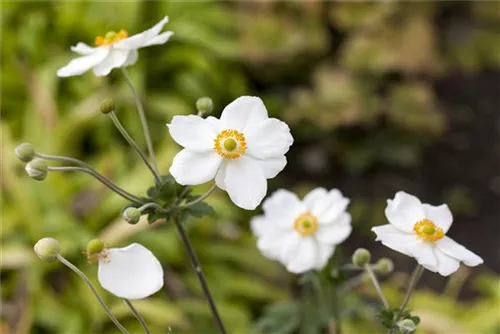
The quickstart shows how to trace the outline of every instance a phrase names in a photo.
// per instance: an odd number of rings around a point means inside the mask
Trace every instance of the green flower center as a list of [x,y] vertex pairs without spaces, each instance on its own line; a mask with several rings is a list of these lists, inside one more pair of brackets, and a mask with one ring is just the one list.
[[435,233],[435,229],[434,226],[429,225],[422,227],[422,232],[428,235],[431,235]]
[[228,151],[230,151],[230,152],[235,150],[237,146],[237,144],[236,140],[232,138],[229,138],[225,140],[223,144],[224,148]]

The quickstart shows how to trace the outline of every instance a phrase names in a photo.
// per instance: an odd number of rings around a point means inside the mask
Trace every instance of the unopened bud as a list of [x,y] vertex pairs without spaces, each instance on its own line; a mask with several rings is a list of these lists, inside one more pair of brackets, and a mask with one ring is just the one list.
[[34,246],[34,250],[38,257],[39,257],[43,260],[51,262],[56,260],[57,257],[60,253],[60,245],[58,241],[53,238],[47,237],[39,240]]
[[141,215],[141,211],[136,208],[132,207],[128,207],[130,208],[125,209],[123,213],[123,216],[126,221],[130,224],[136,224],[139,222]]
[[100,106],[100,110],[103,114],[107,114],[110,112],[114,111],[116,107],[114,100],[108,99],[102,102]]
[[40,181],[45,179],[47,175],[48,171],[48,167],[46,163],[43,159],[36,158],[28,163],[25,168],[26,171],[29,176],[34,179]]
[[352,257],[352,259],[353,263],[359,267],[363,267],[370,262],[371,255],[369,251],[368,250],[363,248],[358,248],[354,253]]
[[402,334],[410,334],[414,333],[417,327],[415,323],[410,319],[403,319],[397,323],[397,326]]
[[86,248],[86,253],[90,258],[90,256],[99,254],[105,249],[105,245],[104,242],[99,239],[93,239],[89,241]]
[[376,264],[375,265],[375,270],[379,273],[383,274],[387,274],[391,273],[394,269],[394,263],[391,259],[387,258],[381,258],[383,259],[378,260]]
[[198,111],[199,115],[206,115],[211,113],[213,109],[213,102],[211,98],[207,97],[201,97],[203,98],[199,98],[196,102],[196,107]]
[[28,162],[32,161],[35,155],[35,151],[32,145],[28,143],[22,143],[15,148],[15,153],[18,158],[22,161],[27,163]]

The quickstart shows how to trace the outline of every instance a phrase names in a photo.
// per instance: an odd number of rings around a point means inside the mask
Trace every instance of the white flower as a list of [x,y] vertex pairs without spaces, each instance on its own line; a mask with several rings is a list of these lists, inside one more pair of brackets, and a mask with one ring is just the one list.
[[121,298],[132,299],[140,299],[145,298],[159,291],[163,286],[163,270],[159,262],[150,250],[139,244],[134,243],[126,247],[105,249],[98,257],[99,261],[98,276],[99,282],[104,289]]
[[258,206],[267,192],[267,179],[273,178],[283,169],[287,162],[285,155],[293,141],[288,125],[280,120],[268,117],[267,111],[261,99],[257,97],[243,96],[238,98],[224,108],[220,119],[209,117],[205,119],[195,115],[183,116],[175,116],[168,126],[171,135],[176,142],[185,148],[174,157],[169,171],[179,184],[186,185],[195,185],[202,184],[214,179],[218,187],[226,191],[233,202],[238,206],[245,209],[252,210]]
[[112,31],[107,33],[104,37],[98,36],[95,41],[96,47],[92,47],[84,43],[80,42],[75,46],[71,46],[71,50],[82,56],[70,61],[69,64],[59,69],[57,73],[58,77],[68,77],[82,74],[93,68],[95,76],[105,76],[109,74],[112,69],[132,65],[137,61],[139,48],[163,44],[174,34],[170,31],[160,33],[163,27],[168,21],[168,17],[166,16],[152,28],[141,33],[128,37],[128,33],[123,29],[117,33]]
[[449,275],[457,270],[461,261],[470,266],[475,266],[483,263],[483,259],[445,235],[451,226],[453,219],[452,214],[446,204],[435,206],[421,203],[417,197],[401,191],[395,195],[394,200],[389,200],[384,214],[391,224],[373,227],[372,231],[376,233],[378,240],[388,247],[414,258],[427,269],[445,276]]
[[306,195],[302,201],[293,193],[282,189],[275,192],[272,196],[265,200],[263,205],[264,215],[254,217],[251,222],[252,231],[258,238],[257,245],[263,255],[271,259],[279,261],[286,266],[287,270],[294,273],[302,273],[313,269],[322,270],[334,252],[335,246],[343,242],[351,234],[351,215],[345,211],[350,199],[344,198],[339,190],[335,189],[328,191],[322,188],[316,188]]

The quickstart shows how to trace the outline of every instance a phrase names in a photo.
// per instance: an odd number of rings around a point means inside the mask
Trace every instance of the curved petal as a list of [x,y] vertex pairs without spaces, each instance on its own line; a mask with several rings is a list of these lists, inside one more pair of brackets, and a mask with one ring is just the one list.
[[319,225],[318,231],[314,234],[316,239],[321,243],[329,245],[336,245],[341,243],[347,239],[350,234],[352,230],[351,221],[351,215],[348,213],[344,213],[338,220],[332,223],[328,224]]
[[81,55],[88,55],[93,53],[98,49],[94,47],[92,47],[82,42],[78,42],[76,46],[72,46],[70,47],[71,51],[72,51]]
[[163,285],[163,270],[157,258],[145,247],[136,243],[123,248],[112,248],[108,250],[108,260],[99,260],[98,279],[102,287],[116,296],[128,299],[140,299],[145,298],[155,293],[161,289]]
[[468,266],[476,266],[483,263],[483,259],[474,253],[470,251],[463,246],[459,244],[449,237],[445,236],[445,237],[435,242],[437,248],[449,256],[461,261]]
[[123,65],[124,67],[129,66],[135,64],[138,58],[138,51],[136,50],[130,50],[129,54],[124,64]]
[[401,191],[395,195],[394,200],[388,200],[386,209],[385,210],[385,214],[390,223],[402,231],[407,232],[413,231],[414,224],[426,217],[420,200],[416,197]]
[[443,252],[437,247],[434,247],[434,252],[436,256],[438,265],[438,272],[443,276],[448,276],[453,273],[457,271],[459,267],[459,261],[454,258],[449,256]]
[[109,48],[101,47],[102,48],[97,48],[95,52],[91,54],[71,60],[67,65],[61,68],[57,72],[57,76],[62,77],[66,77],[78,75],[82,74],[94,67],[104,60],[108,56],[109,52]]
[[319,253],[318,246],[315,240],[311,237],[306,237],[301,239],[296,249],[296,256],[290,259],[286,266],[288,271],[297,274],[303,273],[310,270],[316,268],[317,261]]
[[281,156],[287,152],[294,141],[287,124],[275,118],[271,118],[260,122],[256,122],[248,124],[244,132],[247,148],[246,153],[256,158],[262,159]]
[[101,62],[93,68],[94,74],[97,76],[105,76],[110,73],[112,69],[122,67],[125,63],[129,57],[130,51],[126,50],[122,50],[111,48],[111,50],[106,58]]
[[274,260],[282,261],[283,257],[288,255],[290,251],[295,251],[298,240],[297,236],[293,231],[289,230],[288,231],[280,229],[275,228],[271,228],[261,237],[258,239],[257,246],[264,256]]
[[275,178],[277,174],[283,170],[287,163],[287,160],[285,156],[278,157],[276,158],[258,159],[248,156],[249,159],[251,159],[260,166],[264,173],[267,179]]
[[223,189],[221,190],[226,190],[225,180],[226,174],[226,170],[227,162],[223,159],[220,166],[215,178],[215,182],[218,188]]
[[337,189],[333,189],[328,192],[320,187],[315,193],[311,192],[304,200],[307,198],[308,208],[318,219],[320,224],[328,224],[334,221],[344,212],[346,208],[349,203],[349,199],[343,197],[342,193]]
[[303,200],[303,202],[307,209],[312,212],[315,207],[317,203],[327,196],[328,193],[326,189],[319,187],[321,188],[316,188],[312,190],[307,194],[305,196]]
[[223,159],[216,152],[202,152],[204,153],[194,152],[184,149],[175,156],[169,171],[177,182],[182,185],[196,185],[205,183],[215,178],[218,169]]
[[257,97],[247,96],[241,96],[226,106],[222,112],[220,120],[223,127],[227,129],[235,129],[243,132],[249,124],[258,123],[267,119],[268,119],[268,113],[261,99]]
[[414,257],[409,247],[414,243],[421,241],[415,234],[406,233],[401,231],[397,229],[391,224],[385,224],[387,225],[376,226],[371,229],[377,236],[376,241],[380,241],[386,246],[394,250],[402,253],[409,256]]
[[413,257],[417,260],[417,262],[429,270],[436,272],[438,271],[438,265],[436,256],[433,249],[433,244],[423,241],[419,240],[418,242],[415,242],[409,245],[408,248]]
[[170,134],[176,143],[192,151],[199,152],[204,152],[208,151],[215,152],[213,149],[214,144],[214,140],[218,134],[217,129],[212,122],[207,121],[198,116],[192,115],[186,116],[174,116],[170,124],[167,125],[169,129]]
[[453,221],[453,217],[451,212],[446,204],[443,204],[439,206],[434,206],[427,204],[423,204],[422,206],[426,217],[433,222],[442,229],[444,233],[448,233],[447,232],[451,226]]
[[265,216],[253,216],[250,222],[250,227],[253,234],[258,237],[261,237],[267,233],[271,228],[272,224],[267,220]]
[[325,267],[328,262],[328,261],[333,254],[335,250],[335,246],[331,245],[318,244],[318,255],[316,264],[315,269],[317,270],[321,270]]
[[160,45],[166,43],[174,33],[171,31],[167,31],[153,38],[147,42],[143,45],[140,47],[146,47],[154,45]]
[[267,190],[267,180],[261,168],[256,163],[244,156],[241,156],[240,158],[227,162],[225,173],[225,178],[224,183],[226,187],[226,190],[233,203],[244,209],[253,210],[259,205],[266,194]]
[[143,32],[122,40],[114,44],[113,47],[117,48],[126,49],[137,49],[141,47],[145,44],[149,42],[153,39],[158,36],[163,27],[168,21],[168,16],[165,16],[162,20],[150,29]]
[[299,199],[294,193],[284,189],[279,189],[264,201],[263,205],[263,209],[266,216],[280,226],[287,228],[292,228],[295,220],[299,215],[305,212],[304,206]]

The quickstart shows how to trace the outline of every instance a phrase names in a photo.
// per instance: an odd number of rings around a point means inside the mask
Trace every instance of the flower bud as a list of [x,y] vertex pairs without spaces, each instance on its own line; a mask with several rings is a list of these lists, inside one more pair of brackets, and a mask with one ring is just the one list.
[[28,163],[25,168],[26,171],[29,176],[34,179],[40,181],[45,179],[47,175],[48,171],[48,167],[46,163],[43,159],[36,158]]
[[100,106],[100,110],[103,114],[107,114],[110,112],[114,111],[116,107],[114,100],[108,99],[102,102]]
[[354,253],[352,257],[352,259],[353,263],[359,267],[363,267],[370,262],[371,254],[368,250],[363,248],[358,248]]
[[86,253],[89,257],[93,255],[96,255],[100,253],[105,249],[105,245],[104,242],[99,239],[93,239],[89,241],[86,248]]
[[375,270],[379,273],[383,274],[387,274],[391,273],[394,269],[394,263],[391,259],[387,258],[381,258],[383,259],[378,260],[376,264],[375,265]]
[[51,262],[56,260],[57,257],[60,253],[60,244],[56,239],[47,237],[39,240],[34,246],[34,250],[38,257],[39,257],[43,260]]
[[397,327],[398,327],[401,333],[406,334],[410,334],[415,332],[417,326],[416,325],[411,319],[403,319],[397,323]]
[[201,97],[203,98],[199,98],[196,102],[196,107],[198,111],[199,115],[206,115],[211,113],[213,109],[213,103],[211,98],[207,97]]
[[27,163],[33,160],[33,159],[35,155],[35,151],[32,145],[28,143],[22,143],[15,148],[15,153],[18,158],[22,161]]
[[132,207],[128,207],[130,208],[125,209],[123,213],[123,216],[126,221],[130,224],[136,224],[139,222],[141,215],[141,211],[136,208]]

